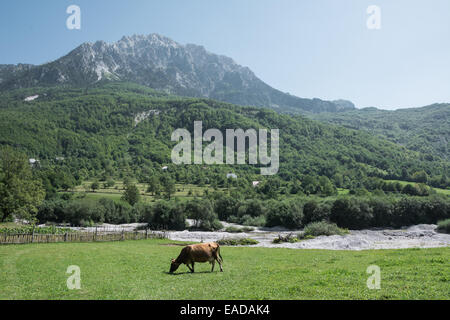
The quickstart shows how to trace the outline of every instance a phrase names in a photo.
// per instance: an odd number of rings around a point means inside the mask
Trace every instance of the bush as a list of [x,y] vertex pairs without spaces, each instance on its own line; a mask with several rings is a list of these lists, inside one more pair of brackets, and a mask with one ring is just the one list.
[[96,201],[92,200],[77,200],[68,203],[64,210],[64,217],[63,221],[68,222],[73,225],[82,226],[93,226],[95,222],[102,223],[104,222],[106,209],[100,204]]
[[266,211],[265,203],[262,201],[258,199],[249,199],[251,200],[246,200],[241,202],[237,205],[237,209],[236,213],[238,217],[242,218],[246,217],[247,220],[249,216],[251,218],[262,216],[260,215],[265,215]]
[[69,228],[58,228],[54,226],[46,227],[34,227],[34,229],[32,225],[26,225],[28,226],[23,226],[11,228],[0,228],[0,233],[1,235],[8,234],[6,235],[23,234],[30,234],[33,232],[36,234],[61,234],[70,233],[74,233],[78,232]]
[[288,243],[294,243],[299,241],[299,238],[293,235],[293,234],[289,234],[286,236],[278,235],[278,238],[276,238],[271,242],[275,244],[290,242]]
[[330,220],[336,223],[340,227],[358,230],[370,227],[373,225],[373,211],[366,201],[354,198],[338,198],[334,203],[331,209],[331,215]]
[[302,226],[303,213],[303,209],[300,205],[293,202],[284,201],[282,202],[271,201],[268,203],[269,211],[267,217],[267,221],[266,226],[270,227],[281,226],[291,229],[298,228]]
[[437,230],[440,232],[450,234],[450,219],[445,219],[447,220],[439,221],[438,224]]
[[54,222],[60,223],[63,222],[64,218],[65,207],[67,206],[67,201],[56,199],[58,200],[46,200],[39,206],[37,216],[39,223]]
[[161,200],[151,205],[140,207],[140,209],[142,216],[142,221],[147,223],[151,229],[160,229],[181,230],[185,230],[186,226],[186,216],[184,212],[184,208],[182,204],[170,202],[170,201]]
[[207,199],[195,199],[190,201],[186,205],[185,210],[188,217],[195,220],[195,228],[205,230],[217,230],[223,228],[223,227],[219,220],[217,214],[213,210],[211,202]]
[[223,224],[217,219],[216,219],[212,221],[213,222],[206,220],[202,221],[201,225],[201,229],[204,230],[209,231],[213,231],[223,229]]
[[418,198],[414,197],[405,197],[396,203],[395,208],[395,213],[393,217],[393,223],[394,227],[401,227],[406,226],[423,223],[426,223],[427,221],[425,213],[422,209],[423,205],[422,201]]
[[348,230],[343,229],[339,228],[336,224],[324,221],[320,221],[322,222],[314,222],[309,224],[304,228],[304,232],[301,237],[301,238],[310,237],[327,236],[336,235],[341,235],[348,234]]
[[254,226],[261,227],[266,225],[266,217],[263,215],[255,217],[246,216],[242,217],[240,221],[242,225],[249,226]]
[[121,224],[134,222],[138,221],[136,214],[133,209],[128,203],[124,202],[116,202],[110,199],[106,198],[101,198],[98,203],[105,208],[104,218],[104,222],[114,224]]
[[241,228],[236,227],[232,226],[230,226],[226,228],[225,231],[225,232],[232,233],[239,233],[243,232]]
[[395,213],[395,206],[393,202],[386,198],[374,198],[370,200],[369,205],[371,206],[373,214],[373,220],[372,227],[393,227],[394,225],[393,221]]
[[253,239],[247,238],[240,238],[236,239],[223,239],[216,242],[220,245],[227,246],[233,246],[244,245],[242,246],[251,245],[255,245],[259,243],[258,241]]
[[236,198],[226,195],[221,194],[218,199],[215,200],[214,205],[214,211],[218,214],[218,218],[223,221],[228,221],[229,217],[232,216],[236,215],[236,206],[238,202]]
[[422,209],[424,212],[426,217],[427,223],[431,223],[433,224],[439,221],[449,219],[450,217],[450,202],[443,196],[432,196],[423,202]]
[[303,219],[303,223],[304,225],[308,224],[312,222],[321,221],[330,219],[331,209],[331,204],[328,202],[318,202],[314,200],[305,203],[303,210],[304,217]]

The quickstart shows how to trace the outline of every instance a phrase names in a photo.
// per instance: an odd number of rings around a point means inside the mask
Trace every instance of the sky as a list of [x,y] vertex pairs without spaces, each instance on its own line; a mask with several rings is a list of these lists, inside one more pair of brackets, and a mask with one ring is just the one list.
[[[82,43],[99,41],[114,42],[126,35],[160,33],[182,44],[192,43],[202,45],[209,51],[231,57],[239,64],[249,67],[264,82],[282,91],[306,98],[320,98],[325,100],[346,99],[352,101],[359,108],[372,106],[384,109],[415,107],[450,101],[450,0],[421,1],[417,0],[237,0],[68,0],[2,0],[0,7],[0,64],[32,63],[40,64],[54,60],[66,54]],[[66,27],[67,9],[72,4],[81,8],[81,30],[70,30]],[[373,12],[366,12],[370,5],[376,5],[380,10],[379,20],[373,20]],[[379,22],[380,29],[368,29],[367,20]]]

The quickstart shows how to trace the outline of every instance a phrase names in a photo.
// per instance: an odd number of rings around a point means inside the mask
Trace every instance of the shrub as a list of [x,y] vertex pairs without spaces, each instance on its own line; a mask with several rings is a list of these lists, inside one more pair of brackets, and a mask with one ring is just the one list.
[[320,221],[322,222],[314,222],[309,224],[304,228],[304,232],[301,237],[302,238],[309,237],[326,236],[337,235],[341,235],[348,234],[348,230],[339,228],[336,224],[324,221]]
[[217,214],[213,210],[211,202],[207,199],[195,199],[190,201],[186,205],[185,210],[188,217],[195,220],[195,228],[205,230],[217,230],[223,228],[223,227],[219,220]]
[[371,208],[366,201],[354,198],[340,198],[335,201],[331,209],[331,215],[330,220],[336,223],[340,227],[352,229],[363,229],[372,226],[373,220],[373,212]]
[[232,216],[236,214],[236,206],[238,202],[238,200],[233,197],[226,195],[220,195],[220,197],[219,198],[215,200],[214,206],[214,210],[218,215],[219,220],[228,221],[229,217]]
[[290,243],[294,243],[299,241],[299,238],[293,235],[294,234],[289,234],[286,236],[278,235],[278,237],[273,240],[272,243],[276,244],[289,242]]
[[153,229],[162,229],[160,228],[175,230],[185,230],[186,224],[186,216],[184,212],[184,208],[181,204],[170,202],[171,201],[160,200],[155,203],[149,208],[145,208],[143,219],[143,222],[147,222],[149,227]]
[[371,206],[373,214],[373,221],[372,226],[377,227],[390,227],[394,226],[393,221],[395,213],[395,206],[393,202],[386,198],[374,198],[370,200],[369,205]]
[[227,246],[235,246],[244,245],[242,246],[249,245],[255,245],[259,243],[258,241],[253,239],[247,238],[240,238],[236,239],[223,239],[216,242],[220,245]]
[[298,228],[302,226],[303,213],[303,209],[300,205],[293,202],[283,201],[284,202],[269,201],[269,211],[267,217],[267,221],[266,226],[270,227],[281,226],[291,229]]
[[447,220],[439,221],[438,224],[437,230],[440,232],[450,234],[450,219],[445,219]]
[[427,223],[435,223],[442,220],[449,219],[450,217],[450,202],[443,196],[432,196],[425,201],[422,206],[422,209],[426,217]]
[[238,204],[236,213],[238,217],[258,217],[265,214],[266,210],[264,202],[258,199],[249,199],[251,200],[246,200]]
[[240,219],[240,223],[243,225],[248,226],[254,226],[261,227],[266,225],[266,217],[263,215],[255,217],[245,216]]
[[217,219],[212,220],[214,221],[204,220],[203,220],[200,226],[201,229],[204,230],[209,231],[213,231],[223,229],[223,224]]
[[103,223],[105,215],[106,209],[96,201],[92,200],[77,200],[69,203],[64,209],[64,221],[69,223],[73,225],[82,226],[92,226],[96,222]]
[[425,223],[426,219],[425,212],[422,211],[422,202],[419,198],[413,197],[404,197],[396,203],[395,208],[395,213],[393,219],[393,226],[398,227],[407,226],[415,224]]
[[232,233],[239,233],[243,232],[241,228],[236,227],[232,226],[230,226],[226,228],[225,231],[225,232]]
[[22,226],[11,228],[0,228],[0,234],[4,235],[5,234],[9,235],[20,234],[30,234],[33,232],[36,234],[61,234],[70,233],[74,233],[78,232],[69,228],[58,228],[54,226],[46,227],[34,227],[34,229],[32,225],[28,225],[26,226]]
[[308,224],[312,222],[321,221],[330,219],[331,209],[331,204],[328,202],[318,202],[314,200],[305,203],[303,210],[304,217],[303,220],[303,224]]
[[136,214],[133,209],[128,203],[124,202],[116,202],[110,199],[106,198],[101,198],[98,203],[105,208],[104,218],[104,222],[109,223],[116,224],[120,224],[134,222],[138,221]]
[[50,221],[55,222],[61,223],[64,219],[64,214],[66,205],[67,207],[67,202],[62,200],[56,199],[58,200],[46,200],[39,206],[37,216],[39,223],[45,223]]

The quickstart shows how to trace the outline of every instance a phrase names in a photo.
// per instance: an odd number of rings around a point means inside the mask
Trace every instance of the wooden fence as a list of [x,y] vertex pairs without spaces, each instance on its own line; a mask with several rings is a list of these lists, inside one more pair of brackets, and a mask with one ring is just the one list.
[[168,238],[166,232],[162,231],[144,230],[138,231],[114,230],[98,228],[94,230],[88,231],[79,231],[63,233],[45,234],[41,234],[33,232],[28,233],[2,234],[0,232],[0,244],[16,244],[39,243],[75,242],[96,242],[119,241],[131,240],[158,239],[164,239]]

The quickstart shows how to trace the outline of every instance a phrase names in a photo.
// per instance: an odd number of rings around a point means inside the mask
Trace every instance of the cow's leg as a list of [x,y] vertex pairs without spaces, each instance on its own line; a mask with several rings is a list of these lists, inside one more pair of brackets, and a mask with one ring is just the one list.
[[222,260],[218,258],[217,260],[219,264],[220,268],[220,272],[223,272],[222,264]]
[[192,270],[191,270],[193,274],[194,272],[194,261],[192,261]]
[[194,271],[189,264],[186,264],[186,265],[189,269],[191,272],[195,272]]
[[215,261],[214,259],[211,263],[212,267],[211,272],[215,271],[214,270],[215,265]]

